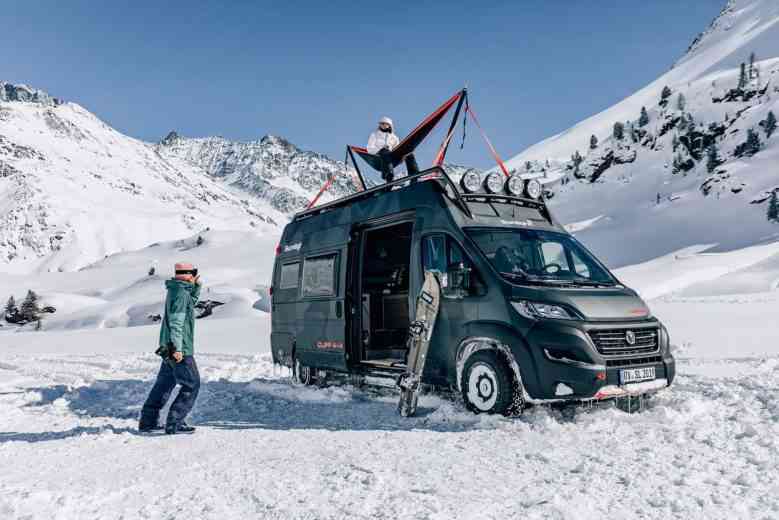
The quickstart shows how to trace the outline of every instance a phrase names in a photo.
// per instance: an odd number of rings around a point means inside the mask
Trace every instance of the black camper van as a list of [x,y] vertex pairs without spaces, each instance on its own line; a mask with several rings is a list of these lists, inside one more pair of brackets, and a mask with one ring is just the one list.
[[635,292],[627,287],[556,221],[546,205],[539,183],[493,173],[483,179],[471,170],[457,186],[440,166],[298,213],[284,229],[275,260],[272,284],[272,353],[274,362],[290,367],[303,384],[333,373],[396,377],[405,369],[409,323],[425,270],[438,272],[443,295],[422,379],[425,384],[457,389],[470,409],[483,413],[510,413],[531,402],[598,400],[650,394],[670,385],[676,373],[667,331]]

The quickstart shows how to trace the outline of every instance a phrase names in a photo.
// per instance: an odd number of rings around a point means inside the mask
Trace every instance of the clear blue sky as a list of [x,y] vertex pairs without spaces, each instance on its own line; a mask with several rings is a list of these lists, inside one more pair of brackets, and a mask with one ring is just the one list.
[[[53,1],[7,2],[0,12],[0,79],[29,84],[86,107],[119,130],[144,140],[157,141],[173,128],[187,136],[221,135],[238,140],[256,139],[267,133],[285,136],[299,146],[342,158],[345,143],[363,144],[381,114],[392,116],[401,135],[466,82],[474,109],[504,158],[617,102],[666,71],[724,6],[726,0],[518,0],[502,2],[353,2],[325,1],[135,2]],[[472,131],[463,152],[452,148],[451,159],[464,164],[488,167],[492,161]],[[429,157],[420,157],[420,164],[429,164]]]

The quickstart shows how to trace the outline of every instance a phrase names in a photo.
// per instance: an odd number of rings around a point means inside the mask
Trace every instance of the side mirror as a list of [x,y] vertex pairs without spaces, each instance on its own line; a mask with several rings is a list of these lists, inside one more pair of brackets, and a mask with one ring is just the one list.
[[463,262],[450,264],[447,270],[445,283],[441,283],[444,296],[452,298],[462,298],[467,294],[470,288],[470,278],[471,268],[467,267]]

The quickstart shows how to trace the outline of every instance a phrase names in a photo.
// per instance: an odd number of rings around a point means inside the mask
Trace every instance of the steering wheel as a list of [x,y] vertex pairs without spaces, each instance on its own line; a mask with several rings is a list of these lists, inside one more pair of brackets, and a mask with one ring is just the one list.
[[558,273],[562,270],[562,266],[556,263],[550,263],[543,266],[543,271],[549,274],[554,274]]

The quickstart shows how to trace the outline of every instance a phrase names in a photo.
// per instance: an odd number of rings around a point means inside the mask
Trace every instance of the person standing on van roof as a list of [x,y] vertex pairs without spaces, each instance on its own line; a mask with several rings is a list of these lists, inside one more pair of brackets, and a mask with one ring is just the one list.
[[389,153],[399,144],[399,139],[394,133],[392,120],[386,116],[379,119],[378,128],[370,136],[368,141],[367,150],[370,154],[378,155],[382,161],[382,178],[387,182],[391,182],[394,177],[392,161]]
[[190,263],[176,263],[175,268],[175,277],[165,282],[167,293],[159,340],[159,347],[156,353],[162,357],[162,363],[154,385],[142,409],[139,428],[142,433],[162,429],[158,424],[160,410],[164,407],[174,387],[178,384],[180,388],[178,395],[170,407],[165,428],[165,434],[193,433],[195,428],[185,423],[185,419],[193,407],[199,391],[200,377],[194,357],[194,307],[198,300],[201,288],[201,284],[197,269]]

